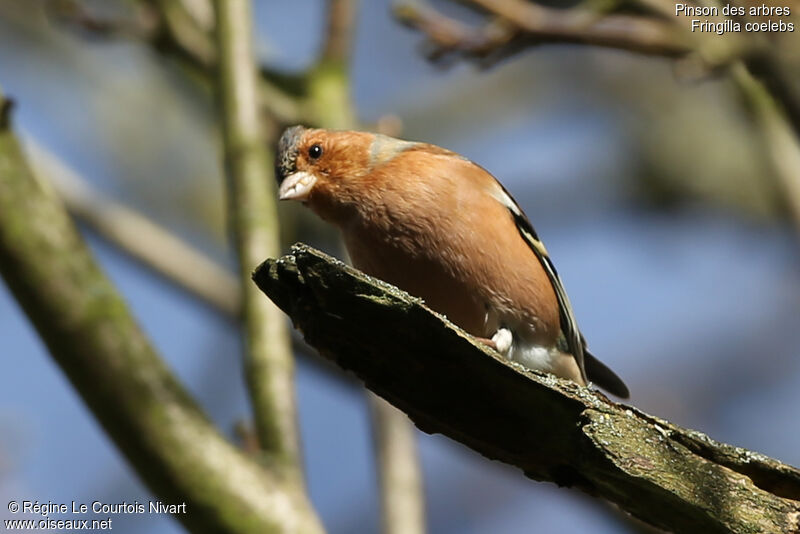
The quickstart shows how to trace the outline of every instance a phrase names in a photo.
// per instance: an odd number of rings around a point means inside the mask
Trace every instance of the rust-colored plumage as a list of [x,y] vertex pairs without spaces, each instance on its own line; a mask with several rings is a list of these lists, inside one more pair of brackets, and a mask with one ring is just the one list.
[[547,371],[585,385],[587,376],[616,395],[627,397],[627,388],[616,375],[587,352],[563,288],[545,250],[524,214],[506,191],[486,170],[457,154],[434,145],[404,141],[370,133],[298,128],[287,129],[279,143],[277,172],[281,198],[298,200],[341,230],[355,267],[424,299],[428,305],[470,333],[485,340],[505,356],[532,368]]

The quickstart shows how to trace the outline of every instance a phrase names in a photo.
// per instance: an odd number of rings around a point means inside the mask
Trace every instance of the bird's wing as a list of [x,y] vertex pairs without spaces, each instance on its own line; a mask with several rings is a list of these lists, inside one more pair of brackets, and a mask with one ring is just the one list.
[[494,197],[508,209],[520,234],[539,260],[545,271],[556,294],[559,308],[560,324],[568,352],[574,356],[580,370],[582,378],[588,383],[584,361],[584,353],[585,345],[583,337],[578,328],[571,304],[556,269],[551,260],[544,245],[538,237],[530,221],[513,198],[498,180],[493,180],[496,185]]

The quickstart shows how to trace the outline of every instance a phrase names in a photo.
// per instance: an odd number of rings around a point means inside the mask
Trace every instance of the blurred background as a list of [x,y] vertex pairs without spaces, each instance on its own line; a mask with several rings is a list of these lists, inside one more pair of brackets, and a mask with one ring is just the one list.
[[[636,407],[719,439],[800,466],[800,327],[800,278],[797,228],[790,215],[790,203],[760,129],[740,91],[726,76],[685,77],[673,60],[568,44],[535,48],[485,69],[458,60],[444,66],[427,60],[420,33],[397,23],[387,2],[362,2],[359,7],[350,70],[351,95],[359,119],[368,125],[390,117],[404,137],[454,149],[487,168],[506,185],[532,220],[558,267],[591,350],[627,380]],[[17,102],[13,122],[25,141],[46,148],[100,193],[151,218],[225,266],[234,266],[227,240],[220,142],[211,90],[177,62],[141,38],[103,35],[62,19],[45,0],[0,0],[0,88]],[[0,500],[146,502],[151,496],[100,428],[50,357],[5,286],[0,287]],[[418,434],[431,533],[632,532],[639,529],[607,505],[576,492],[528,480],[519,471],[484,458],[445,437]],[[235,425],[248,416],[235,322],[168,282],[83,226],[94,253],[127,299],[144,330],[222,431],[235,440]],[[310,498],[330,533],[378,532],[380,520],[368,411],[361,387],[309,357],[299,357],[295,374]],[[302,71],[316,59],[325,22],[324,1],[254,1],[258,60],[278,70]],[[336,238],[299,207],[282,207],[282,216],[297,223],[287,241],[304,240],[338,255]],[[114,531],[168,533],[184,531],[170,516],[115,516]],[[113,18],[125,13],[126,2],[87,2],[93,13]],[[451,3],[438,2],[442,12],[471,18]]]

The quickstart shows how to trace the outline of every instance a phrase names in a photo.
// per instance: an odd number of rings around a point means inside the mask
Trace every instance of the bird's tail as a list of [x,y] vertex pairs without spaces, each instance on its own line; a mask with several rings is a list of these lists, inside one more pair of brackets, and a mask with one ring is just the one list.
[[630,394],[628,388],[622,380],[609,368],[588,351],[584,349],[584,362],[586,374],[589,380],[614,395],[624,399],[628,399]]

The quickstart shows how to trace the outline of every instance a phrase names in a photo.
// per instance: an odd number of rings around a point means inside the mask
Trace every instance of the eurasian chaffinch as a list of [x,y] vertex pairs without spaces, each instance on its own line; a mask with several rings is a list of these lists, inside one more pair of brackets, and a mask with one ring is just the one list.
[[421,298],[432,308],[512,361],[586,385],[590,380],[619,397],[628,398],[629,392],[622,379],[587,351],[566,293],[545,248],[525,214],[501,184],[485,169],[456,153],[430,144],[405,141],[381,135],[354,131],[335,131],[295,126],[287,129],[280,138],[276,163],[280,200],[299,200],[322,218],[341,229],[353,266]]

